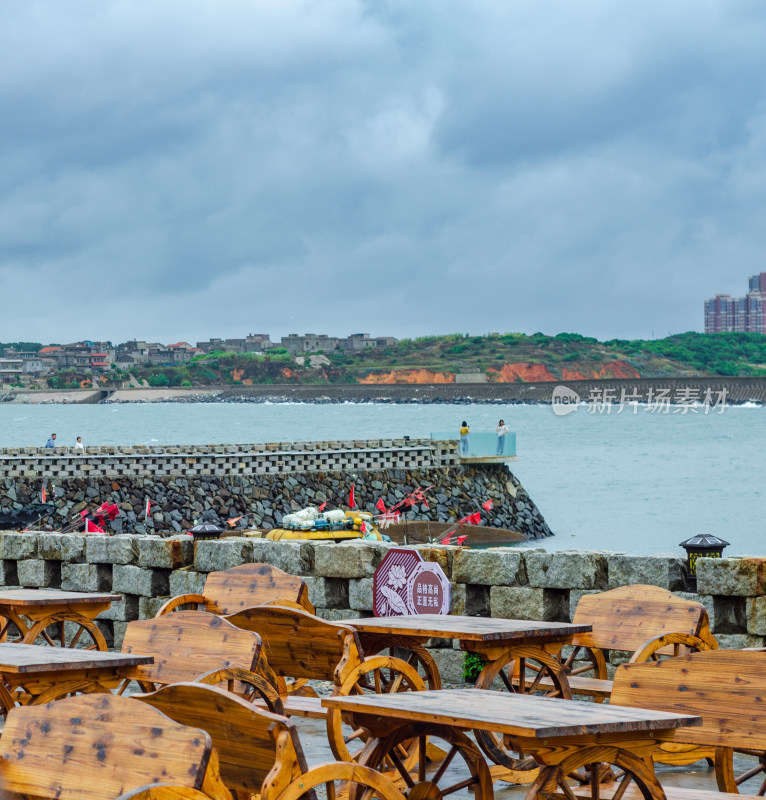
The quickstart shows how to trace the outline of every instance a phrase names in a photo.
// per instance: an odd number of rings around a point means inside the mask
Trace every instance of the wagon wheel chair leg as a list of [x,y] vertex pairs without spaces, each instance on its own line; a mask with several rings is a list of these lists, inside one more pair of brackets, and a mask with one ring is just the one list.
[[735,770],[734,759],[734,752],[733,748],[717,747],[715,753],[715,773],[719,791],[736,794],[740,793],[758,796],[766,796],[766,753],[755,750],[736,750],[737,753],[756,757],[758,762],[740,774]]
[[304,797],[313,800],[318,796],[313,789],[323,787],[326,800],[337,800],[342,797],[351,800],[372,800],[376,797],[380,800],[404,800],[404,797],[394,784],[377,772],[366,767],[354,764],[340,763],[334,763],[317,766],[302,774],[279,793],[279,800],[299,800]]
[[[562,669],[568,677],[581,677],[604,680],[608,677],[606,662],[603,652],[599,649],[578,645],[572,645],[563,647],[556,659],[561,665]],[[604,698],[600,696],[593,697],[593,702],[602,703]]]
[[405,637],[382,637],[369,645],[365,642],[365,652],[367,656],[376,655],[384,651],[388,651],[388,655],[393,658],[400,658],[416,669],[424,680],[429,690],[440,689],[442,686],[440,674],[435,660],[424,646]]

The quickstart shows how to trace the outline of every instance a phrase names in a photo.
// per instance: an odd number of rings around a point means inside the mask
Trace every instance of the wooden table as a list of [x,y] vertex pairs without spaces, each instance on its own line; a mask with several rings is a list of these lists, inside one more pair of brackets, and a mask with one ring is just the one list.
[[120,594],[89,593],[44,589],[0,590],[0,642],[46,643],[52,646],[71,647],[82,647],[84,642],[90,640],[87,649],[107,651],[108,647],[103,635],[93,621],[98,614],[108,609],[113,601],[122,599]]
[[130,676],[136,666],[153,663],[153,657],[149,656],[32,645],[1,643],[0,648],[0,681],[15,699],[22,704],[41,704],[74,693],[108,692],[117,686],[122,679]]
[[[575,634],[590,632],[591,625],[556,622],[544,622],[498,618],[424,614],[389,617],[376,617],[344,620],[342,624],[352,626],[359,634],[366,655],[391,647],[411,648],[413,644],[422,644],[432,638],[459,639],[462,649],[477,653],[483,657],[487,664],[477,684],[479,688],[490,685],[500,670],[489,670],[489,665],[499,662],[502,667],[510,661],[527,658],[548,666],[552,673],[562,697],[571,697],[565,675],[555,657]],[[440,680],[437,676],[429,676],[436,685],[431,688],[440,688]],[[488,683],[485,674],[491,673],[493,678]],[[525,692],[525,685],[512,690]]]
[[[573,798],[570,786],[592,779],[592,797],[598,798],[599,769],[591,769],[586,779],[576,773],[587,765],[599,763],[613,765],[623,771],[626,785],[633,781],[646,797],[665,800],[664,793],[654,774],[651,757],[660,742],[673,740],[675,728],[702,725],[698,716],[534,696],[493,693],[472,689],[388,694],[375,696],[341,696],[322,698],[322,704],[350,715],[355,726],[366,728],[372,734],[359,763],[378,769],[391,762],[396,766],[410,798],[439,798],[457,785],[443,786],[444,781],[454,781],[442,763],[432,775],[427,774],[426,737],[445,738],[452,732],[446,762],[460,755],[466,763],[480,755],[463,731],[472,730],[498,731],[512,740],[517,751],[532,754],[542,768],[526,795],[527,800],[541,798],[557,792]],[[405,743],[417,738],[420,756],[415,768],[406,769],[397,754]],[[492,797],[481,767],[463,782],[462,786],[474,786],[479,797]]]
[[[432,657],[422,645],[430,638],[449,638],[459,640],[461,649],[479,654],[486,662],[475,684],[477,688],[488,689],[494,687],[516,694],[545,694],[552,697],[571,698],[566,668],[558,657],[564,645],[568,644],[576,634],[590,632],[590,625],[495,618],[446,615],[411,615],[344,620],[343,624],[352,626],[358,632],[366,655],[388,648],[404,648],[410,651],[410,663],[417,662],[426,673],[429,688],[441,688],[441,680]],[[517,783],[527,783],[535,778],[538,764],[514,750],[506,737],[499,733],[477,728],[475,735],[480,747],[498,767],[493,770],[493,777]]]

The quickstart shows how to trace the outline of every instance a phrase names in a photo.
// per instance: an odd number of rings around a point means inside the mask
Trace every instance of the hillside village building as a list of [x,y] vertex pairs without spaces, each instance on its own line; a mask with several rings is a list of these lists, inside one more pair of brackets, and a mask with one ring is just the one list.
[[297,355],[320,352],[329,353],[341,349],[354,352],[370,348],[385,347],[394,344],[399,340],[393,337],[384,337],[372,338],[366,333],[353,334],[345,338],[333,337],[323,334],[306,333],[302,335],[296,334],[291,334],[281,339],[281,345],[290,355]]
[[249,334],[244,338],[239,338],[227,339],[213,338],[207,341],[201,342],[197,342],[196,346],[201,352],[206,353],[217,351],[223,352],[244,353],[261,352],[274,346],[270,339],[269,334]]

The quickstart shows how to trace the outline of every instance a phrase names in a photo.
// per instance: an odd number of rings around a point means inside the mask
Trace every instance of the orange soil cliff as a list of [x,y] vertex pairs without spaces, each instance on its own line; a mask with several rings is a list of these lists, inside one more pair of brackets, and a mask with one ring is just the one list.
[[413,384],[444,383],[453,383],[455,379],[454,374],[447,372],[441,373],[423,369],[416,370],[410,369],[403,369],[401,370],[393,370],[390,372],[377,374],[371,373],[364,377],[359,379],[358,383],[365,384],[393,384],[402,383]]
[[[641,378],[640,373],[635,368],[623,361],[615,361],[604,364],[573,364],[567,368],[562,368],[560,378],[556,375],[544,364],[528,362],[505,363],[500,369],[490,367],[486,371],[491,382],[554,382],[560,380],[573,380],[623,378]],[[450,372],[437,372],[425,369],[395,369],[385,373],[371,373],[359,379],[359,384],[434,384],[455,382],[455,374]]]

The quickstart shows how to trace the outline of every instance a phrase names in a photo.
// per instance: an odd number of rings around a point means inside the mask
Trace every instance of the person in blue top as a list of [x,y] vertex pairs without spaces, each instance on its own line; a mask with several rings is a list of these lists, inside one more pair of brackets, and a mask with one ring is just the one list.
[[56,433],[52,433],[45,446],[46,449],[52,449],[56,447]]

